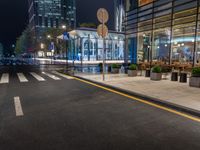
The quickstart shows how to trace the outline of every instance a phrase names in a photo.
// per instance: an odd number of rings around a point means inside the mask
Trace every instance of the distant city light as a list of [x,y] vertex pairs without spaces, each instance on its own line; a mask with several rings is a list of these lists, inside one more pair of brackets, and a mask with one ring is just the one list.
[[65,29],[66,29],[66,25],[62,25],[62,28]]
[[41,49],[44,49],[44,44],[42,42],[40,45]]
[[47,35],[47,38],[51,38],[51,35]]

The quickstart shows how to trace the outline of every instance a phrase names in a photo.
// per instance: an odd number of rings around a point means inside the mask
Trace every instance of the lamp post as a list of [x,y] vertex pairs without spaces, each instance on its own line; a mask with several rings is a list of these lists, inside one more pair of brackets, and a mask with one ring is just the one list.
[[[66,40],[66,65],[65,72],[68,72],[68,43],[67,39],[62,38],[65,40]],[[67,34],[67,26],[66,25],[62,25],[62,29],[64,29]]]
[[105,70],[106,54],[106,45],[105,45],[106,43],[105,38],[108,34],[108,29],[106,25],[104,25],[108,22],[109,18],[109,15],[106,9],[102,8],[100,8],[97,12],[97,17],[99,21],[101,24],[98,26],[97,31],[98,34],[101,38],[102,36],[103,42],[103,74],[102,72],[103,77],[103,81],[105,81]]
[[50,39],[51,39],[51,35],[47,35],[47,38]]
[[[53,64],[53,61],[54,49],[51,49],[51,64]],[[52,44],[51,41],[52,43],[51,39],[52,39],[51,35],[47,35],[47,39],[51,40],[50,41],[50,44]]]

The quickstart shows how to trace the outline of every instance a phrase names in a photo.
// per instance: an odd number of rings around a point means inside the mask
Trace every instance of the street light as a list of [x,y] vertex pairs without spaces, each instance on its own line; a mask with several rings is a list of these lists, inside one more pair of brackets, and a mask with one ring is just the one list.
[[66,25],[62,25],[62,29],[66,29]]
[[[53,64],[53,62],[54,50],[51,50],[51,64]],[[47,35],[47,39],[51,40],[50,41],[50,44],[52,44],[51,37],[51,35]]]
[[50,39],[51,39],[51,35],[47,35],[47,38]]
[[[65,39],[64,38],[63,36],[63,39],[66,40],[66,72],[68,72],[68,43],[67,39]],[[64,29],[67,34],[67,26],[66,25],[62,25],[62,29]],[[64,36],[64,34],[62,35]]]

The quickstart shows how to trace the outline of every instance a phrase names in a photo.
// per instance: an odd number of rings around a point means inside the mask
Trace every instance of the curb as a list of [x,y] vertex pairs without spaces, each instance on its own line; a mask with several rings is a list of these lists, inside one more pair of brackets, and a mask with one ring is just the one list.
[[192,115],[192,116],[196,116],[200,118],[200,111],[196,110],[186,107],[179,105],[164,101],[160,99],[148,96],[138,93],[127,90],[126,90],[116,87],[102,83],[98,82],[88,79],[83,78],[78,76],[73,76],[75,77],[83,80],[88,81],[95,84],[109,88],[113,90],[127,94],[141,99],[147,101],[157,104],[161,105],[162,106],[170,108],[177,111]]

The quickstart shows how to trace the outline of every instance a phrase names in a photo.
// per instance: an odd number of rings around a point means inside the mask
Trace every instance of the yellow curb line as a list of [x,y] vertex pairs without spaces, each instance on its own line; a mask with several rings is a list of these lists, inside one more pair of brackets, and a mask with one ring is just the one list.
[[82,82],[92,85],[97,87],[108,91],[122,96],[132,99],[132,100],[140,102],[154,107],[167,111],[171,113],[173,113],[180,116],[184,117],[197,122],[200,122],[200,118],[192,116],[193,115],[189,115],[175,110],[162,106],[148,101],[138,98],[135,97],[121,92],[105,87],[91,82],[83,80],[84,79],[80,79],[76,77],[72,77],[75,79]]

